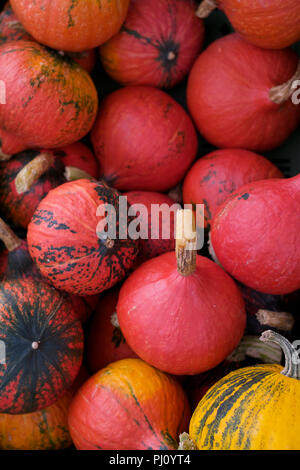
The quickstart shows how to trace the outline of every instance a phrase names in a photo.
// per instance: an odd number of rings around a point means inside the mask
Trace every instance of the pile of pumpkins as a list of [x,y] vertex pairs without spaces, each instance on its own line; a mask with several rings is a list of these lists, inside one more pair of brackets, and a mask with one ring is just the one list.
[[[298,402],[300,398],[300,362],[294,342],[297,338],[300,300],[300,175],[288,178],[263,154],[281,146],[300,125],[300,59],[292,47],[300,38],[300,0],[271,0],[267,2],[242,0],[76,0],[9,0],[0,15],[0,387],[0,449],[61,449],[72,447],[81,450],[207,450],[300,449]],[[222,10],[235,30],[211,42],[209,38],[216,9]],[[151,218],[153,204],[173,209],[169,237],[163,237],[165,220]],[[141,239],[120,236],[137,220],[147,222],[148,230]],[[115,237],[101,230],[108,205],[115,209]],[[203,221],[204,245],[199,251],[194,219]],[[127,196],[128,219],[122,220],[121,196]],[[138,204],[149,210],[133,214],[129,209]],[[176,90],[183,90],[187,100],[178,98]],[[195,217],[199,208],[204,208],[201,218]],[[159,236],[151,238],[153,228]]]

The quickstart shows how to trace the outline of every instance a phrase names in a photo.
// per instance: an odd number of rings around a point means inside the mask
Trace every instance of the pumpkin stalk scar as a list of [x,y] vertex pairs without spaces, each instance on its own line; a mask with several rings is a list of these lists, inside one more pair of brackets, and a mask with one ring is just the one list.
[[185,209],[177,211],[176,218],[176,250],[177,266],[178,272],[184,276],[188,276],[194,272],[196,268],[196,256],[197,258],[195,223],[195,218],[194,214],[192,210]]
[[285,356],[285,366],[281,373],[287,377],[296,379],[300,380],[300,369],[299,358],[297,352],[293,346],[286,338],[272,330],[267,330],[262,333],[261,338],[260,336],[261,341],[268,342],[273,342],[281,347]]
[[215,0],[203,0],[199,6],[196,12],[196,16],[202,19],[204,19],[208,17],[212,12],[213,11],[217,8],[217,4]]

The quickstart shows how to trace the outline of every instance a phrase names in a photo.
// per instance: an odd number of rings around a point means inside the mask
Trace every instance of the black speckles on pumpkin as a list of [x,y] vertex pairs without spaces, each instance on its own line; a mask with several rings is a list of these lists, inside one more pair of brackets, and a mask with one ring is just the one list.
[[250,196],[250,195],[249,193],[245,193],[239,197],[238,196],[238,200],[244,199],[242,200],[248,200]]
[[210,181],[212,178],[216,177],[216,171],[214,171],[210,170],[201,180],[200,182],[203,183]]
[[42,223],[46,223],[49,228],[53,228],[56,230],[68,230],[72,233],[77,233],[65,224],[63,223],[59,223],[54,217],[53,212],[50,211],[38,210],[34,213],[33,218],[33,223],[36,225],[41,225]]

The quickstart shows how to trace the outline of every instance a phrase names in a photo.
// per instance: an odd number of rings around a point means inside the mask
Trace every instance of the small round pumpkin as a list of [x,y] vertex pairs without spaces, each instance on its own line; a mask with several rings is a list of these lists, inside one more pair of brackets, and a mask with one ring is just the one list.
[[123,359],[109,365],[94,375],[80,388],[71,404],[69,414],[69,427],[72,439],[77,449],[84,450],[177,450],[179,433],[186,429],[190,413],[189,405],[182,387],[176,380],[152,367],[139,359]]
[[58,50],[75,51],[82,51],[96,47],[103,43],[118,32],[126,16],[129,4],[129,0],[91,0],[88,2],[84,0],[12,0],[11,5],[26,30],[39,42]]
[[101,103],[98,115],[91,134],[91,138],[95,153],[100,162],[103,178],[110,184],[118,189],[125,191],[137,190],[148,191],[159,191],[163,192],[173,187],[181,180],[196,156],[198,145],[197,135],[191,119],[182,107],[164,91],[148,86],[129,86],[118,90],[107,96]]
[[65,298],[57,291],[41,281],[19,279],[2,282],[0,286],[0,336],[1,344],[0,383],[0,412],[12,414],[28,413],[40,410],[52,404],[60,398],[72,384],[81,366],[83,347],[83,334],[81,324],[77,318],[69,300]]
[[87,340],[86,353],[87,363],[90,370],[94,373],[105,367],[111,363],[123,359],[137,357],[137,356],[128,345],[123,335],[117,320],[116,308],[120,287],[116,286],[101,295],[89,325],[89,330]]
[[[120,238],[120,232],[127,230],[127,222],[119,222],[119,213],[120,207],[119,192],[103,183],[84,179],[63,184],[51,191],[40,203],[28,227],[27,239],[30,253],[42,274],[53,285],[58,289],[82,296],[97,294],[111,287],[121,280],[133,264],[138,251],[138,241],[130,238]],[[106,222],[113,225],[116,221],[116,229],[110,238],[105,229]],[[111,210],[108,217],[103,216],[107,207],[114,208],[116,218]]]
[[127,17],[121,31],[100,47],[100,57],[106,71],[114,80],[125,85],[147,85],[165,88],[170,88],[182,81],[189,71],[195,59],[202,49],[204,37],[204,22],[195,16],[196,6],[195,0],[175,0],[171,1],[159,0],[131,0]]
[[286,357],[286,363],[284,368],[279,364],[258,365],[240,369],[231,373],[216,383],[203,397],[193,415],[190,424],[190,436],[197,449],[204,450],[298,450],[300,446],[299,426],[300,422],[300,410],[297,404],[300,399],[300,376],[299,359],[296,351],[286,339],[274,331],[268,330],[262,334],[261,339],[279,344],[282,348]]
[[35,42],[22,40],[9,42],[0,46],[0,69],[5,78],[6,96],[6,104],[0,106],[0,131],[2,159],[26,149],[47,148],[55,148],[70,144],[79,140],[89,132],[94,122],[97,113],[98,103],[97,91],[91,78],[85,70],[73,61],[52,50],[46,48]]

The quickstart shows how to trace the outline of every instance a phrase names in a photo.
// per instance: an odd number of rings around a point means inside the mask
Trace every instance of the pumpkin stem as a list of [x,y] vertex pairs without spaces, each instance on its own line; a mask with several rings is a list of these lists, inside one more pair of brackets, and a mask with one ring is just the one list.
[[64,175],[66,180],[69,181],[73,181],[81,179],[93,179],[93,177],[86,172],[76,167],[71,166],[67,166],[65,169]]
[[257,313],[256,312],[256,317],[261,325],[267,325],[270,327],[275,328],[279,330],[286,331],[291,331],[294,326],[295,320],[292,314],[288,312],[277,312],[264,309],[259,309]]
[[177,450],[197,450],[196,446],[192,439],[190,437],[188,433],[184,432],[185,433],[180,434],[179,439],[179,445]]
[[197,254],[195,217],[193,211],[189,209],[185,209],[176,211],[176,246],[177,268],[179,273],[185,276],[192,274],[196,268],[196,260]]
[[12,156],[12,155],[7,154],[2,151],[2,146],[0,146],[0,161],[5,161],[9,160]]
[[299,60],[298,66],[295,73],[292,78],[285,83],[281,85],[271,88],[269,95],[270,100],[275,103],[280,105],[288,101],[297,87],[295,87],[295,82],[300,79],[300,62]]
[[47,153],[41,153],[31,160],[28,164],[23,167],[17,175],[15,179],[15,185],[17,193],[21,194],[29,190],[32,186],[53,164],[54,160],[54,155]]
[[0,238],[4,244],[7,250],[11,252],[12,251],[19,247],[22,242],[22,241],[0,217]]
[[226,359],[227,361],[232,362],[241,362],[245,361],[247,357],[258,359],[264,363],[268,364],[271,363],[276,363],[280,364],[282,357],[282,351],[281,347],[277,344],[270,344],[262,343],[258,336],[245,335],[242,339],[240,343],[237,347]]
[[117,312],[114,312],[111,316],[111,324],[116,328],[120,328],[119,320],[118,319]]
[[260,338],[261,341],[268,342],[273,342],[279,345],[283,351],[285,358],[285,366],[281,373],[286,376],[290,378],[300,379],[300,360],[298,354],[296,350],[290,342],[284,337],[276,332],[272,330],[268,330],[263,332]]
[[217,4],[215,0],[203,0],[199,6],[196,12],[196,16],[203,19],[207,18],[211,13],[213,11],[217,8]]

